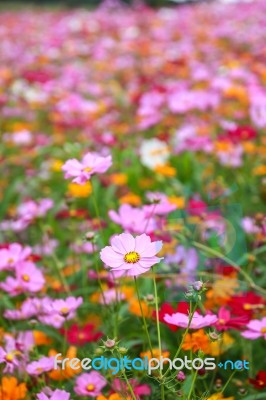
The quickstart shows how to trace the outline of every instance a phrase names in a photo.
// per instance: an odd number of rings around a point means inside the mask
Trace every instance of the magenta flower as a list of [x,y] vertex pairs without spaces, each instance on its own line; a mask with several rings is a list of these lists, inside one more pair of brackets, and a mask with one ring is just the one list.
[[156,257],[156,255],[162,248],[162,241],[151,242],[150,237],[145,234],[143,234],[134,238],[131,234],[123,233],[122,234],[115,236],[111,239],[111,246],[107,246],[101,251],[100,255],[101,259],[106,265],[110,267],[112,272],[117,275],[137,276],[150,270],[153,265],[160,262],[162,258]]
[[106,386],[107,382],[105,378],[98,372],[97,371],[93,371],[89,373],[84,373],[79,376],[76,380],[76,384],[74,389],[75,393],[81,396],[95,397],[100,395],[101,394],[101,390]]
[[[195,312],[192,318],[190,325],[190,329],[199,329],[208,326],[214,325],[217,321],[218,319],[216,315],[207,315],[203,316],[201,315],[197,312]],[[171,315],[167,314],[164,316],[164,320],[168,323],[177,326],[184,328],[187,328],[189,323],[189,316],[185,314],[177,312]]]
[[251,320],[247,325],[247,327],[248,329],[241,333],[242,336],[248,339],[254,340],[260,337],[264,337],[265,340],[266,338],[266,317],[265,317],[261,319],[263,320]]
[[54,357],[43,357],[38,360],[39,361],[34,361],[29,364],[28,365],[26,369],[27,373],[31,375],[37,376],[45,372],[48,372],[54,369]]
[[62,166],[62,170],[66,173],[64,174],[65,179],[72,178],[72,182],[82,185],[86,183],[90,179],[93,174],[98,173],[102,174],[107,171],[112,164],[112,159],[111,155],[104,157],[101,156],[96,153],[88,153],[82,158],[81,162],[76,159],[71,159],[66,161],[66,163]]
[[45,388],[42,393],[37,394],[37,400],[70,400],[70,394],[67,392],[63,390],[55,389],[57,390],[53,391],[49,388]]

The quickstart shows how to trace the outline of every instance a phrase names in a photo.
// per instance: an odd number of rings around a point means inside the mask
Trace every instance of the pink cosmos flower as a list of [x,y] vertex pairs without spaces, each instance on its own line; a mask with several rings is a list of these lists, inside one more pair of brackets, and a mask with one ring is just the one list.
[[37,394],[37,400],[70,400],[70,394],[67,392],[63,390],[55,389],[57,390],[53,391],[49,388],[45,388],[43,391],[43,392]]
[[5,281],[0,284],[0,287],[7,292],[11,296],[15,296],[24,292],[28,292],[33,293],[40,291],[43,287],[45,282],[42,272],[30,261],[26,261],[18,263],[15,270],[16,276],[11,278],[11,276],[7,277]]
[[19,264],[18,264],[16,268],[16,277],[22,289],[29,292],[36,292],[40,291],[43,287],[45,282],[45,280],[41,271],[31,262],[24,262]]
[[32,251],[30,247],[28,246],[24,247],[24,248],[18,243],[12,243],[5,249],[1,249],[0,252],[0,270],[11,269],[13,269],[20,261],[24,261],[30,256]]
[[30,221],[36,218],[38,218],[46,216],[48,210],[52,208],[54,204],[53,200],[48,198],[44,198],[37,202],[30,200],[26,201],[19,205],[17,209],[17,213],[18,217],[25,221]]
[[[201,315],[197,312],[195,312],[192,318],[190,325],[190,329],[199,329],[208,326],[210,326],[216,323],[218,319],[216,315],[207,315],[203,316]],[[189,323],[189,316],[185,314],[177,312],[177,313],[171,315],[167,314],[164,317],[164,319],[167,323],[184,328],[187,328]]]
[[28,365],[26,369],[27,373],[31,375],[37,376],[45,372],[49,372],[49,371],[53,370],[54,366],[54,357],[43,357],[38,360],[39,361],[34,361],[29,364]]
[[90,179],[93,174],[98,173],[102,174],[107,171],[112,164],[112,159],[111,155],[107,156],[108,157],[103,157],[96,153],[88,153],[82,158],[81,162],[76,159],[71,159],[66,161],[66,163],[62,166],[62,170],[66,173],[64,174],[65,179],[72,178],[72,182],[82,185],[86,183]]
[[71,296],[65,299],[66,300],[60,299],[54,300],[51,306],[52,310],[53,311],[58,314],[65,319],[68,320],[73,318],[77,309],[83,302],[83,301],[82,297],[74,298],[76,297]]
[[173,211],[177,208],[176,205],[170,203],[166,195],[162,193],[158,192],[149,192],[147,195],[148,200],[155,203],[153,204],[147,205],[143,207],[143,208],[145,212],[148,216],[157,215],[164,215],[169,213]]
[[106,386],[107,382],[105,378],[98,372],[97,371],[93,371],[89,373],[84,373],[79,376],[76,380],[76,384],[74,389],[75,393],[81,396],[95,397],[100,395],[101,394],[101,390]]
[[155,264],[160,262],[162,258],[156,257],[156,255],[162,248],[162,241],[151,242],[150,237],[145,234],[143,234],[134,238],[131,234],[123,233],[122,234],[115,236],[111,239],[111,246],[107,246],[101,251],[100,255],[101,259],[106,265],[110,267],[113,273],[123,274],[129,276],[136,276],[146,272]]
[[147,216],[147,212],[144,212],[145,208],[143,209],[135,208],[127,204],[122,204],[117,212],[111,209],[108,213],[112,221],[119,225],[127,232],[140,234],[144,232],[144,228],[146,233],[150,233],[154,231],[156,227],[156,224],[153,218]]
[[260,337],[264,337],[265,340],[266,338],[266,317],[265,317],[261,320],[251,320],[247,325],[247,327],[248,329],[241,333],[242,336],[248,339],[254,340]]
[[15,340],[10,336],[6,335],[5,336],[5,347],[0,347],[0,366],[3,362],[5,365],[5,367],[3,371],[5,373],[13,373],[15,369],[19,366],[19,360],[18,358],[19,352],[17,349]]

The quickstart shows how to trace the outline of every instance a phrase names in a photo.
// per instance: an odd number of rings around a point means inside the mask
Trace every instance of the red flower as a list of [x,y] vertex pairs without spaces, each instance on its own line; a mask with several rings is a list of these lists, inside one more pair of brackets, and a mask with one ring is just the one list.
[[255,379],[251,379],[250,377],[249,382],[257,389],[264,389],[266,386],[266,371],[259,371],[256,376]]
[[66,330],[61,328],[60,332],[64,335],[66,331],[66,333],[68,342],[73,345],[83,345],[89,342],[95,342],[104,335],[100,332],[95,331],[95,326],[91,323],[87,324],[82,327],[77,324],[74,324],[69,327],[70,328]]
[[253,293],[254,292],[249,292],[245,293],[242,293],[242,294],[231,297],[231,298],[228,303],[227,303],[231,310],[233,314],[240,315],[246,315],[250,318],[252,317],[255,311],[263,310],[265,306],[265,302],[262,297]]
[[226,135],[228,139],[235,143],[238,143],[242,141],[246,141],[255,139],[257,137],[257,133],[252,127],[248,126],[240,126],[233,130],[229,130]]
[[190,199],[188,203],[188,205],[187,210],[190,215],[199,216],[204,213],[207,212],[207,205],[203,200],[199,199]]

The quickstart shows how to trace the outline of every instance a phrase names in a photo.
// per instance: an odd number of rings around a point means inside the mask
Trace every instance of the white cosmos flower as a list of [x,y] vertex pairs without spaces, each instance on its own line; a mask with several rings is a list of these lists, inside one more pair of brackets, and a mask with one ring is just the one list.
[[159,166],[165,165],[167,162],[170,154],[168,146],[165,142],[159,140],[159,139],[153,138],[155,139],[144,140],[141,145],[140,148],[140,156],[142,164],[151,169],[154,169]]

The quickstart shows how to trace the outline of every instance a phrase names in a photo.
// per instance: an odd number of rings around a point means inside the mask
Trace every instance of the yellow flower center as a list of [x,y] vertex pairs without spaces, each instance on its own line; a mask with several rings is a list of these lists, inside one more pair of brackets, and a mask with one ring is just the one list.
[[219,323],[222,325],[226,324],[225,323],[225,320],[223,319],[219,319]]
[[265,334],[266,332],[266,327],[264,327],[261,329],[261,333]]
[[62,315],[67,315],[69,312],[69,308],[65,307],[60,310],[60,311]]
[[22,275],[22,277],[23,281],[28,282],[30,281],[30,277],[27,275],[26,274]]
[[140,256],[137,252],[133,251],[128,253],[124,255],[124,261],[127,263],[136,263],[140,260]]
[[82,170],[85,172],[91,172],[92,170],[92,168],[91,167],[87,167]]
[[8,264],[12,264],[14,261],[14,259],[13,258],[9,258],[7,261]]
[[12,353],[8,353],[5,357],[6,361],[8,362],[12,362],[14,359],[14,355]]
[[86,389],[87,389],[88,392],[90,392],[94,391],[95,387],[93,384],[89,384]]

